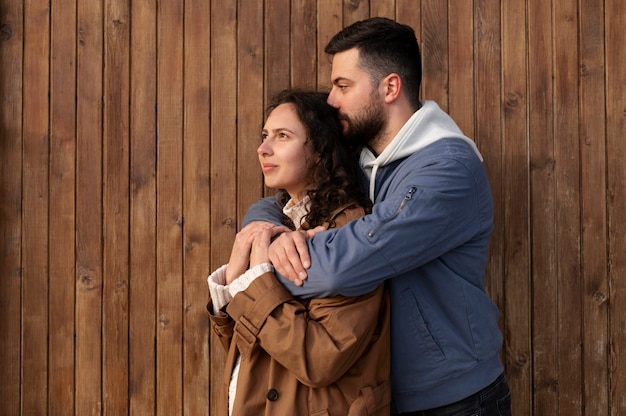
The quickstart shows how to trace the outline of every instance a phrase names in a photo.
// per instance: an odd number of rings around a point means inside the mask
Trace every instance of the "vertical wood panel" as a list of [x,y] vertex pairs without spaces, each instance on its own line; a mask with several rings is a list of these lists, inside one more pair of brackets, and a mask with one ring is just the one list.
[[[258,2],[249,2],[245,0],[239,0],[238,4],[237,57],[237,83],[239,87],[237,93],[237,153],[237,191],[237,214],[236,225],[239,226],[249,206],[260,198],[263,193],[263,180],[256,151],[260,141],[260,133],[263,122],[264,114],[263,27],[263,5]],[[307,10],[300,10],[305,14],[311,12]],[[314,53],[309,51],[312,55],[314,60]]]
[[373,17],[379,16],[382,17],[386,17],[390,19],[394,19],[395,17],[396,0],[388,1],[379,1],[375,0],[370,2],[370,16]]
[[48,345],[47,339],[48,329],[48,236],[49,181],[48,177],[49,159],[48,113],[49,109],[48,97],[49,51],[49,11],[47,1],[29,0],[24,3],[24,73],[23,106],[28,110],[23,113],[23,201],[22,280],[22,411],[27,414],[43,414],[47,413]]
[[448,17],[447,2],[436,0],[422,0],[421,15],[421,39],[423,46],[421,51],[422,55],[423,76],[422,89],[424,98],[430,100],[434,100],[444,111],[448,111],[448,87],[449,65],[448,58],[449,54],[448,49],[448,40],[447,21]]
[[4,335],[0,339],[0,398],[5,414],[11,415],[18,414],[20,409],[21,373],[21,293],[22,271],[21,257],[22,253],[22,198],[23,194],[22,181],[22,149],[23,139],[22,122],[23,108],[22,104],[23,70],[23,1],[0,1],[0,25],[2,32],[0,39],[0,273],[0,333]]
[[50,319],[49,360],[48,412],[52,415],[74,415],[74,340],[75,286],[74,282],[75,270],[75,240],[74,235],[75,217],[76,109],[75,105],[76,89],[75,79],[76,73],[76,32],[71,30],[66,30],[65,20],[76,21],[76,5],[74,0],[51,3],[51,28],[50,127],[50,212],[54,214],[50,216],[50,279],[49,302]]
[[183,80],[183,8],[180,2],[158,1],[157,38],[157,105],[158,109],[157,128],[157,267],[157,327],[156,350],[157,397],[156,414],[164,416],[182,413],[182,365],[183,305],[182,301],[183,287],[182,265],[183,229],[184,220],[182,202]]
[[448,19],[449,61],[450,73],[448,77],[449,81],[449,113],[464,134],[471,138],[475,138],[474,131],[475,102],[474,77],[475,71],[474,67],[473,6],[473,1],[449,1]]
[[115,415],[128,414],[128,350],[129,336],[128,332],[129,242],[129,97],[129,45],[130,27],[128,3],[124,0],[108,0],[105,5],[104,32],[104,118],[103,122],[104,144],[103,198],[104,234],[103,305],[103,402],[105,414]]
[[329,90],[331,86],[331,67],[329,58],[324,49],[330,40],[342,27],[343,13],[341,0],[317,0],[317,42],[318,46],[317,53],[317,82],[321,89]]
[[510,386],[517,394],[512,396],[513,406],[512,413],[521,415],[532,414],[532,369],[531,356],[532,352],[531,337],[531,287],[529,279],[530,273],[529,220],[528,192],[529,188],[527,164],[528,152],[527,121],[527,86],[526,11],[524,2],[510,1],[502,5],[502,68],[503,132],[505,139],[503,147],[503,165],[501,174],[503,175],[503,199],[504,243],[505,305],[505,338],[508,345],[506,352],[506,360]]
[[317,85],[316,62],[317,53],[316,46],[316,5],[314,0],[292,0],[291,7],[290,25],[291,41],[290,59],[291,75],[291,85],[303,88],[315,89]]
[[[475,134],[474,139],[483,156],[483,163],[489,177],[494,205],[494,224],[490,244],[490,254],[487,266],[485,283],[487,291],[500,309],[500,325],[502,333],[506,335],[505,320],[506,315],[504,293],[505,278],[504,267],[504,206],[503,202],[504,182],[502,175],[503,160],[502,156],[503,146],[502,108],[501,101],[493,98],[501,95],[502,76],[501,71],[501,44],[500,0],[474,0],[474,35],[475,43],[474,50],[475,80]],[[508,344],[505,342],[502,355],[506,356]]]
[[[235,215],[237,210],[236,193],[236,134],[237,130],[236,95],[232,87],[237,81],[237,35],[236,30],[237,0],[213,0],[211,4],[211,65],[210,84],[211,98],[210,102],[211,120],[210,134],[211,142],[209,161],[210,165],[210,210],[211,214],[210,231],[210,271],[227,262],[237,227]],[[216,414],[216,398],[222,383],[225,355],[223,348],[212,330],[211,332],[210,349],[212,365],[210,375],[210,414]]]
[[420,44],[420,50],[422,58],[424,58],[423,41],[421,34],[422,18],[422,13],[421,0],[418,1],[414,0],[396,0],[396,13],[395,18],[398,22],[409,25],[414,29],[417,39]]
[[265,35],[265,82],[266,102],[273,96],[280,91],[290,86],[291,72],[288,62],[291,62],[290,30],[287,29],[291,11],[289,0],[275,0],[265,3],[264,27]]
[[76,214],[76,379],[76,414],[85,415],[99,415],[102,411],[102,340],[101,336],[102,320],[101,314],[102,304],[102,159],[102,108],[103,90],[102,86],[103,48],[103,2],[81,0],[77,4],[78,41],[77,50],[77,117]]
[[156,414],[156,353],[155,349],[156,327],[156,244],[156,169],[157,147],[156,141],[157,73],[156,27],[157,7],[156,0],[131,2],[130,112],[130,236],[129,335],[129,397],[130,415],[138,416]]
[[552,11],[551,2],[536,0],[529,0],[527,4],[528,25],[537,29],[528,32],[529,138],[529,142],[531,255],[532,291],[533,308],[540,305],[540,309],[532,315],[533,370],[534,396],[533,401],[534,411],[538,414],[558,414],[557,390],[558,386],[557,349],[558,340],[557,327],[557,297],[558,291],[555,260],[556,241],[555,236],[556,221],[554,165],[555,167],[553,136],[548,133],[554,131],[551,108],[553,103],[552,66]]
[[209,257],[210,213],[208,209],[210,195],[208,158],[209,154],[210,72],[210,4],[204,0],[187,0],[185,4],[184,47],[184,92],[183,205],[185,222],[184,227],[184,293],[183,392],[183,414],[191,416],[206,414],[209,402],[209,357],[208,353],[209,333],[209,322],[206,310],[207,294],[206,274],[209,269]]
[[[396,13],[395,20],[403,24],[411,26],[415,33],[419,45],[422,62],[422,72],[423,70],[422,78],[427,77],[428,76],[424,70],[424,43],[421,35],[422,21],[422,14],[421,1],[411,0],[396,0]],[[432,99],[432,97],[424,97],[423,79],[420,88],[420,98],[425,98]]]
[[343,9],[343,25],[344,27],[356,22],[366,19],[370,17],[370,12],[369,8],[370,4],[370,0],[362,0],[358,1],[344,0]]
[[605,109],[605,98],[604,33],[603,29],[604,19],[601,2],[596,0],[584,0],[580,3],[580,77],[581,87],[580,101],[581,121],[580,125],[581,155],[581,190],[583,291],[583,343],[584,399],[585,411],[589,414],[609,414],[608,389],[608,300],[606,218],[606,170],[605,112],[597,109]]
[[554,12],[554,102],[554,139],[556,194],[556,257],[555,261],[558,277],[558,309],[557,313],[558,325],[558,350],[557,361],[559,373],[558,386],[559,414],[568,415],[583,415],[582,402],[582,390],[583,376],[581,367],[582,357],[582,311],[580,307],[582,292],[580,249],[580,178],[578,128],[578,48],[572,46],[577,44],[577,5],[575,0],[553,2]]
[[496,214],[485,285],[501,310],[506,372],[513,391],[513,414],[616,415],[626,413],[624,359],[626,340],[624,304],[626,173],[623,166],[626,131],[623,32],[626,3],[617,0],[511,1],[364,0],[164,1],[7,0],[0,3],[0,329],[0,414],[136,414],[212,414],[223,374],[224,352],[211,336],[204,306],[207,300],[206,274],[227,261],[234,235],[248,206],[264,193],[255,150],[267,97],[290,85],[329,88],[331,67],[323,47],[343,26],[370,16],[392,16],[416,29],[425,62],[423,97],[436,100],[479,145],[492,186]]
[[608,219],[609,251],[608,255],[610,294],[609,329],[610,341],[610,392],[611,416],[626,414],[626,354],[626,260],[624,254],[626,250],[626,224],[624,220],[626,216],[626,170],[623,163],[626,158],[626,71],[624,67],[626,56],[623,45],[623,24],[626,20],[626,8],[623,1],[616,0],[605,1],[606,13],[606,62],[607,142],[608,204],[607,211]]

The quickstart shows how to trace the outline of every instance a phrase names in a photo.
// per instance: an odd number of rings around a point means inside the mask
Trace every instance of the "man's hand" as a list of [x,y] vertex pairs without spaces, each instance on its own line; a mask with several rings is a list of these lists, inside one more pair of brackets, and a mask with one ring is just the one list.
[[299,231],[285,232],[275,239],[269,248],[269,258],[276,270],[282,275],[298,286],[301,286],[307,277],[306,269],[310,267],[311,263],[307,244],[307,240],[315,235],[317,232],[326,230],[321,226],[307,231]]

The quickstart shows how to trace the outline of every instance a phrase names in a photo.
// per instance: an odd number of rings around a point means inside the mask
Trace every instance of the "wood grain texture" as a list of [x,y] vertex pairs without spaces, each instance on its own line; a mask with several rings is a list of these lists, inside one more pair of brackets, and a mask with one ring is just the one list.
[[50,213],[51,211],[49,230],[50,238],[49,317],[49,356],[48,407],[50,415],[73,414],[75,392],[74,373],[75,353],[74,344],[75,322],[75,266],[76,246],[74,230],[76,218],[75,196],[76,168],[76,49],[76,32],[65,30],[65,19],[76,21],[76,6],[74,1],[60,1],[51,5],[51,20],[50,117]]
[[184,101],[183,84],[183,55],[184,11],[181,2],[158,2],[157,15],[157,116],[157,180],[156,265],[157,280],[156,295],[156,415],[181,414],[183,406],[182,367],[183,337],[183,237],[184,217],[182,201],[183,161],[183,105]]
[[[237,18],[238,2],[233,0],[214,0],[211,4],[211,38],[210,109],[211,117],[210,138],[211,136],[209,161],[210,169],[210,268],[206,274],[228,262],[230,252],[238,226],[236,193],[237,185],[236,178],[237,148],[237,94],[233,86],[237,84]],[[209,348],[211,360],[210,379],[210,414],[216,414],[217,398],[222,384],[226,354],[214,332],[210,331],[210,343]]]
[[626,169],[623,164],[626,157],[626,70],[623,64],[626,60],[626,54],[623,47],[623,24],[626,20],[626,8],[618,0],[612,0],[605,3],[606,63],[606,113],[607,139],[606,143],[607,155],[607,202],[609,289],[609,359],[609,401],[611,416],[626,414],[626,399],[624,395],[626,388],[626,283],[626,260],[623,254],[626,250],[626,196]]
[[47,409],[48,347],[47,343],[48,323],[47,295],[49,283],[47,277],[49,272],[48,255],[49,246],[48,235],[49,211],[49,141],[48,120],[49,104],[47,91],[49,87],[49,15],[47,2],[33,0],[24,2],[24,29],[23,106],[29,110],[23,113],[24,126],[22,155],[23,161],[23,203],[22,274],[21,349],[25,359],[22,364],[22,384],[29,387],[21,390],[23,412],[35,414],[45,413]]
[[[237,180],[236,193],[237,201],[236,206],[237,214],[235,223],[238,228],[249,206],[258,200],[259,195],[263,193],[263,180],[257,153],[257,149],[260,143],[260,135],[264,120],[265,109],[264,94],[264,83],[263,22],[263,8],[261,3],[240,0],[238,19],[238,29],[237,83],[239,87],[237,91],[237,130],[236,134],[237,150],[236,160]],[[300,70],[294,70],[294,77],[307,78],[308,69]],[[309,9],[302,8],[301,12],[305,14],[310,13]],[[315,61],[313,52],[309,50],[312,55],[311,61]],[[299,68],[306,68],[305,64]]]
[[448,12],[448,25],[456,30],[449,29],[449,62],[450,72],[448,76],[448,110],[450,115],[456,122],[463,133],[470,138],[475,138],[475,99],[476,95],[474,79],[475,75],[474,46],[474,14],[471,2],[450,2]]
[[510,388],[517,393],[512,398],[512,414],[532,414],[532,324],[531,320],[532,286],[530,278],[531,262],[529,201],[528,138],[528,97],[527,86],[529,74],[526,72],[528,53],[526,25],[526,8],[524,2],[507,2],[502,5],[502,91],[500,96],[503,113],[503,130],[504,140],[502,150],[503,165],[501,170],[503,191],[501,205],[504,224],[503,237],[503,255],[505,283],[504,287],[505,311],[505,338],[507,346],[505,360]]
[[605,55],[604,16],[600,2],[593,0],[585,0],[580,3],[580,38],[580,125],[579,137],[580,145],[581,180],[581,239],[583,295],[582,305],[583,315],[583,345],[584,399],[585,411],[591,414],[609,414],[608,351],[608,314],[609,300],[607,249],[607,224],[606,220],[607,196],[606,163],[606,113],[595,111],[605,106],[605,64],[603,59]]
[[128,240],[130,261],[129,298],[129,393],[129,415],[155,414],[156,410],[156,289],[157,285],[156,260],[157,237],[156,232],[157,210],[156,194],[157,142],[157,0],[138,2],[131,2],[130,75],[130,115],[129,119],[130,149],[129,174],[130,193],[129,210],[130,219]]
[[330,58],[324,51],[326,46],[331,39],[343,26],[343,13],[341,0],[318,0],[317,4],[318,8],[317,13],[318,17],[317,22],[317,41],[318,47],[317,54],[317,76],[318,84],[323,88],[330,90],[331,86],[331,62]]
[[580,148],[578,138],[579,112],[577,106],[579,97],[578,78],[578,49],[571,47],[577,43],[576,1],[555,2],[553,6],[554,26],[554,88],[553,113],[554,121],[553,138],[555,159],[556,245],[555,262],[558,282],[557,311],[557,354],[558,382],[557,386],[558,414],[584,415],[582,389],[584,377],[582,367],[582,309],[580,305],[582,297],[580,217],[580,165],[579,160]]
[[105,2],[104,19],[104,60],[103,157],[104,161],[103,172],[104,267],[103,272],[103,407],[113,414],[128,414],[129,334],[129,224],[130,220],[129,207],[130,188],[129,183],[129,165],[130,139],[129,135],[130,41],[130,11],[126,1],[122,0]]
[[413,27],[421,44],[424,73],[422,98],[436,100],[478,144],[491,182],[495,215],[485,280],[487,291],[501,310],[500,324],[505,340],[502,352],[516,415],[624,415],[626,316],[624,309],[626,174],[623,163],[626,132],[626,77],[622,27],[626,17],[626,3],[620,0],[507,1],[367,0],[163,1],[7,0],[0,2],[0,277],[0,415],[191,415],[214,414],[226,354],[212,334],[205,309],[208,298],[206,276],[228,260],[233,239],[250,204],[273,191],[264,188],[256,152],[268,98],[288,86],[329,89],[331,65],[323,49],[334,34],[347,24],[372,16],[388,16]]
[[535,385],[533,401],[534,414],[556,414],[558,410],[557,390],[558,386],[558,377],[557,356],[558,352],[557,309],[558,280],[555,260],[556,252],[556,214],[554,136],[545,133],[553,130],[553,113],[549,110],[553,104],[553,88],[552,12],[550,2],[529,1],[527,7],[528,25],[538,29],[528,33],[528,70],[529,137],[533,139],[529,143],[530,191],[531,263],[532,285],[532,308],[540,304],[542,309],[533,315],[532,324],[533,363],[533,381]]
[[103,47],[103,2],[79,2],[77,6],[78,39],[77,46],[77,126],[76,149],[77,154],[76,171],[76,314],[76,351],[75,378],[76,387],[75,414],[94,415],[102,414],[102,396],[103,392],[102,373],[102,336],[103,236],[103,124],[103,80],[102,69],[104,64]]
[[[474,139],[483,156],[483,162],[490,180],[494,207],[494,228],[491,235],[489,260],[487,265],[485,283],[487,291],[501,311],[500,322],[501,330],[504,334],[506,330],[504,317],[506,316],[504,290],[506,278],[504,271],[504,235],[505,231],[504,212],[504,179],[502,174],[504,141],[502,119],[502,102],[493,98],[501,96],[502,80],[502,29],[499,17],[501,12],[499,0],[476,0],[474,4],[474,31],[475,101],[475,116]],[[505,343],[502,355],[506,356],[509,343]]]
[[443,111],[448,111],[449,105],[448,89],[449,63],[449,42],[447,26],[448,16],[448,3],[436,0],[421,0],[421,31],[416,33],[422,44],[421,52],[423,57],[422,64],[423,70],[422,93],[424,98],[436,101]]
[[202,0],[185,1],[184,46],[184,119],[183,148],[183,208],[184,216],[183,251],[184,255],[183,272],[183,354],[182,359],[183,381],[183,414],[189,416],[205,414],[209,405],[209,328],[206,307],[208,299],[206,277],[209,267],[210,212],[207,208],[210,200],[210,167],[207,161],[210,150],[210,52],[210,35],[211,27],[209,2]]
[[21,372],[21,318],[22,304],[21,300],[22,270],[22,211],[23,189],[22,182],[23,162],[22,158],[23,136],[23,75],[24,57],[23,53],[24,11],[23,2],[0,2],[0,25],[3,35],[0,39],[0,98],[0,331],[3,335],[0,339],[0,397],[3,404],[3,411],[7,414],[18,414],[20,410],[21,398],[20,376]]

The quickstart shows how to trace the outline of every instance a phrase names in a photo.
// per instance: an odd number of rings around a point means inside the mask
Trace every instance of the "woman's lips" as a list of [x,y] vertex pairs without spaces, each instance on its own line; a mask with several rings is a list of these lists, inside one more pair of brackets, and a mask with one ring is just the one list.
[[263,163],[262,165],[262,169],[263,173],[268,173],[276,169],[278,166],[274,164],[267,163]]

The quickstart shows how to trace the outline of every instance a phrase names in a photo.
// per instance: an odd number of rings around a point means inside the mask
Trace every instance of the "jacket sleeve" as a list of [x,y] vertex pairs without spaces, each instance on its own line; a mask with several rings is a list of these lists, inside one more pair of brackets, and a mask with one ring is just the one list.
[[338,380],[362,355],[376,333],[378,319],[385,294],[383,286],[366,295],[352,298],[336,297],[325,299],[312,299],[307,305],[296,301],[272,273],[267,273],[254,281],[247,290],[236,295],[227,308],[228,314],[236,321],[235,332],[239,335],[237,343],[240,352],[243,358],[257,342],[274,359],[294,374],[303,384],[313,387],[324,387]]
[[[278,275],[292,294],[299,298],[332,296],[337,295],[354,296],[370,292],[385,280],[418,268],[431,261],[444,261],[444,267],[455,268],[456,273],[484,273],[484,260],[493,223],[493,210],[489,184],[479,159],[472,162],[443,158],[421,166],[415,166],[395,177],[384,191],[384,196],[375,202],[372,213],[349,223],[340,228],[321,232],[308,241],[311,264],[306,282],[299,287]],[[459,263],[449,262],[439,257],[455,249]]]
[[277,225],[282,225],[282,211],[276,203],[276,198],[272,196],[273,197],[266,197],[253,204],[248,210],[245,215],[242,224],[242,228],[254,221],[266,221],[271,222]]

